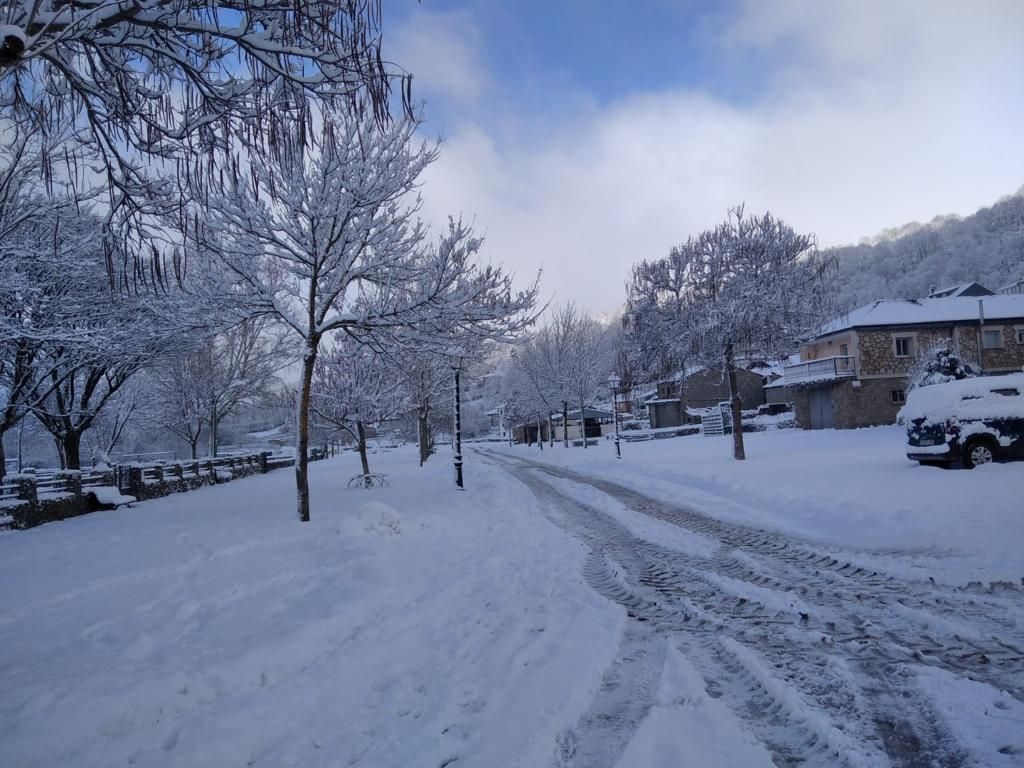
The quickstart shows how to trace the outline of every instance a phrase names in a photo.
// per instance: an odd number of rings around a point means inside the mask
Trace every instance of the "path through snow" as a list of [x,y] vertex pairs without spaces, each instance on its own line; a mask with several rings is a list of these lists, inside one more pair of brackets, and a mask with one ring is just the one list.
[[[854,768],[949,766],[1007,767],[1024,765],[1024,591],[1010,587],[986,590],[949,587],[858,565],[878,558],[717,519],[572,470],[491,452],[488,459],[506,467],[537,497],[553,522],[582,539],[591,552],[583,569],[592,588],[626,610],[629,618],[617,654],[589,708],[576,725],[561,735],[561,765],[585,768],[675,765],[682,738],[701,717],[685,707],[694,700],[692,679],[704,680],[704,696],[724,704],[767,753],[741,741],[753,756],[721,755],[722,743],[706,735],[685,745],[693,765],[847,766]],[[662,667],[666,658],[691,664],[689,693],[666,711]]]

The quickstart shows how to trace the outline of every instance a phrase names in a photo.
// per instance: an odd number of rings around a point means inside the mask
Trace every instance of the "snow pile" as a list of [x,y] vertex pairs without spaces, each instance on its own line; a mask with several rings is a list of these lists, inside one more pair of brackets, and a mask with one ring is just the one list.
[[359,509],[357,515],[361,530],[367,533],[382,536],[398,535],[402,533],[399,514],[393,507],[378,501],[371,501],[362,504]]

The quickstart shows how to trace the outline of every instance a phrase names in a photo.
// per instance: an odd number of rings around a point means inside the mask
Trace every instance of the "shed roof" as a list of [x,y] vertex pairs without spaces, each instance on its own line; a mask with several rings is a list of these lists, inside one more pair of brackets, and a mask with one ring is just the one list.
[[[593,408],[584,408],[584,415],[586,419],[610,419],[614,416],[611,411],[602,410]],[[578,421],[580,418],[580,410],[578,409],[568,411],[568,421]],[[561,413],[552,414],[552,421],[561,421],[562,417]]]

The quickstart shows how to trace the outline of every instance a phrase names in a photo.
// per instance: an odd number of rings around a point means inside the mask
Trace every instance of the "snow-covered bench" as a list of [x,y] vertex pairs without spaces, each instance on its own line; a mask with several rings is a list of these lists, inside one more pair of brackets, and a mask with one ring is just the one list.
[[83,495],[91,498],[97,509],[105,510],[114,509],[123,506],[128,506],[137,501],[136,497],[122,494],[119,488],[112,486],[93,486],[83,489]]

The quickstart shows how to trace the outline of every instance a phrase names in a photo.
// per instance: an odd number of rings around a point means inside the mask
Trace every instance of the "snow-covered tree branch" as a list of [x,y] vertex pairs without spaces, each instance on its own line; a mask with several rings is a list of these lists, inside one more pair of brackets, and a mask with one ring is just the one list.
[[415,121],[407,119],[381,126],[369,116],[349,109],[326,110],[323,135],[309,151],[280,154],[267,147],[253,147],[253,173],[226,181],[223,191],[211,191],[205,220],[195,219],[187,234],[194,249],[217,262],[229,277],[223,293],[243,302],[253,316],[271,316],[288,327],[302,344],[302,365],[298,411],[296,471],[299,519],[309,520],[307,466],[310,391],[321,341],[339,331],[358,341],[380,344],[412,329],[421,338],[454,336],[457,332],[493,337],[528,320],[536,297],[536,285],[518,293],[501,269],[476,263],[481,241],[457,221],[431,245],[417,216],[419,204],[414,195],[419,175],[437,155],[437,148],[414,141]]

